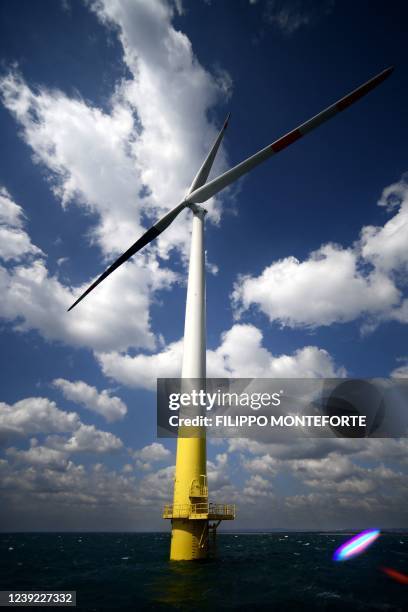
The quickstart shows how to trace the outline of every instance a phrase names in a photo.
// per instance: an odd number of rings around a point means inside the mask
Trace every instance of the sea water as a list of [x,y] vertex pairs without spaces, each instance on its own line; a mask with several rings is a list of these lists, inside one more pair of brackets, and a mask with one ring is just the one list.
[[79,610],[98,610],[109,608],[119,610],[260,610],[265,609],[289,612],[293,610],[402,611],[408,609],[408,587],[395,582],[385,575],[379,567],[386,566],[408,574],[408,535],[393,533],[383,534],[364,554],[350,561],[337,563],[332,560],[333,551],[351,534],[329,533],[220,533],[216,559],[203,562],[173,563],[168,561],[170,533],[60,533],[0,534],[0,590],[76,590]]

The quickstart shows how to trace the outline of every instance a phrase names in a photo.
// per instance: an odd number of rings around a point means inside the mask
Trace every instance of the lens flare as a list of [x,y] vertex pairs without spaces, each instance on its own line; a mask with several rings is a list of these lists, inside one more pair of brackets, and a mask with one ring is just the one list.
[[380,530],[365,530],[344,543],[334,552],[333,560],[338,561],[344,561],[352,558],[364,552],[380,535]]
[[401,584],[408,585],[408,575],[398,571],[392,568],[384,567],[380,568],[384,573],[397,582]]

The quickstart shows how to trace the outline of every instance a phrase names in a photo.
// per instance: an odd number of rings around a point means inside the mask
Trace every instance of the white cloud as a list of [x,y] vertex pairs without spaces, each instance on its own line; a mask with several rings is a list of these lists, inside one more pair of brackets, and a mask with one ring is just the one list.
[[242,493],[245,497],[246,501],[250,503],[257,503],[260,498],[273,498],[273,488],[271,482],[266,479],[258,474],[251,476],[246,482],[244,487]]
[[171,452],[167,449],[160,443],[154,442],[146,446],[141,449],[133,451],[131,450],[129,451],[131,456],[135,459],[137,468],[144,471],[150,471],[152,468],[152,463],[166,461],[171,457]]
[[[240,452],[241,464],[244,470],[269,481],[279,474],[289,473],[305,486],[335,495],[340,494],[350,497],[348,502],[351,506],[356,495],[374,493],[380,488],[393,487],[402,492],[406,475],[384,465],[383,461],[399,462],[402,467],[406,456],[407,440],[369,439],[356,441],[348,439],[330,440],[300,440],[298,444],[266,444],[251,440],[239,439],[230,439],[228,453]],[[248,452],[255,457],[247,457]],[[366,465],[359,464],[362,460]]]
[[[378,522],[381,516],[392,524],[402,524],[400,510],[406,502],[406,458],[407,440],[377,439],[354,440],[350,439],[310,440],[300,440],[296,443],[266,443],[245,439],[229,439],[228,444],[228,455],[237,453],[242,469],[250,475],[243,488],[245,499],[257,502],[256,516],[271,516],[268,505],[262,506],[262,498],[274,497],[274,510],[271,524],[275,526],[287,525],[299,529],[299,523],[306,524],[316,529],[331,528],[335,525],[349,527],[366,522]],[[293,492],[280,489],[280,482],[275,478],[279,474],[282,479],[288,474],[292,482]],[[240,511],[248,512],[247,507]]]
[[66,286],[55,276],[50,275],[43,260],[38,259],[30,263],[18,265],[8,269],[0,267],[0,290],[2,297],[0,304],[0,316],[12,322],[15,329],[19,331],[37,330],[46,340],[57,340],[73,346],[83,346],[99,350],[125,349],[129,346],[151,348],[155,347],[155,338],[150,329],[149,304],[155,291],[167,288],[175,280],[175,275],[168,270],[159,268],[157,263],[152,262],[146,266],[133,262],[116,271],[107,282],[98,287],[91,299],[85,300],[73,311],[67,314],[67,309],[73,302],[78,293],[86,289],[88,281],[82,286],[74,290]]
[[[122,83],[120,93],[137,113],[142,129],[133,146],[142,182],[151,190],[151,202],[160,209],[180,200],[202,162],[216,133],[216,128],[207,120],[207,111],[221,99],[227,97],[230,84],[228,74],[212,75],[202,67],[193,53],[191,42],[186,35],[172,27],[173,5],[162,0],[153,0],[149,2],[129,2],[117,0],[97,0],[91,4],[100,20],[117,28],[124,52],[124,58],[133,78]],[[181,227],[174,226],[161,240],[162,245],[181,237]],[[224,154],[222,149],[217,157],[215,169],[221,170],[225,163]],[[217,219],[214,203],[209,202],[210,217]]]
[[[33,159],[47,168],[52,189],[64,208],[73,203],[94,214],[91,241],[97,242],[105,259],[125,250],[145,230],[144,216],[157,217],[180,201],[200,165],[217,130],[208,118],[208,110],[227,95],[228,75],[212,75],[202,67],[193,53],[189,38],[172,26],[173,6],[160,0],[131,2],[119,1],[89,3],[98,18],[107,26],[114,26],[123,46],[123,58],[132,77],[119,83],[112,95],[108,112],[96,107],[78,97],[69,97],[63,92],[42,86],[30,87],[16,70],[0,78],[0,96],[22,129],[21,134],[33,153]],[[156,340],[150,329],[149,308],[155,292],[168,287],[176,280],[176,275],[157,264],[157,252],[167,258],[170,248],[178,248],[184,257],[187,251],[191,224],[188,211],[166,232],[157,244],[117,271],[78,307],[81,312],[65,313],[66,309],[93,280],[88,278],[80,287],[70,288],[49,274],[42,258],[30,264],[0,271],[0,290],[4,298],[0,306],[0,316],[12,322],[19,331],[37,329],[46,340],[58,340],[74,346],[85,346],[101,351],[124,350],[128,347],[154,349]],[[24,230],[19,227],[19,244],[15,231],[8,231],[7,258],[22,251],[40,254],[38,249],[22,238]],[[215,221],[219,219],[220,202],[209,202],[210,218]],[[216,163],[217,172],[225,167],[225,153],[221,148]],[[6,201],[8,218],[19,217]]]
[[274,457],[273,458],[270,454],[266,454],[261,456],[253,458],[248,459],[243,456],[242,464],[245,470],[253,473],[260,474],[276,475],[279,469],[280,461]]
[[0,226],[0,257],[5,260],[18,260],[28,254],[37,254],[41,252],[38,248],[32,245],[28,235],[25,231],[8,227]]
[[18,73],[9,73],[0,82],[0,88],[5,106],[10,110],[23,128],[24,139],[34,152],[34,160],[43,164],[50,170],[54,192],[64,206],[74,200],[81,206],[99,216],[99,221],[94,231],[94,237],[100,245],[104,253],[122,252],[143,232],[140,223],[140,206],[138,194],[141,186],[137,179],[137,172],[133,159],[128,155],[127,148],[129,142],[134,136],[134,125],[131,111],[122,106],[115,106],[109,115],[99,109],[89,106],[82,100],[68,98],[62,91],[51,91],[41,87],[37,92],[32,91]]
[[301,327],[312,328],[351,321],[363,317],[362,330],[367,331],[374,329],[380,321],[395,320],[405,324],[408,320],[408,301],[404,297],[404,277],[408,264],[408,253],[406,247],[408,240],[408,184],[404,176],[400,181],[384,189],[379,204],[390,210],[398,210],[382,227],[374,226],[363,227],[358,241],[351,248],[344,248],[338,245],[326,244],[310,254],[303,262],[293,257],[286,257],[267,266],[259,276],[241,276],[235,284],[232,299],[237,318],[253,305],[259,308],[269,319],[291,327]]
[[[210,377],[325,377],[345,376],[345,369],[336,367],[330,355],[324,350],[314,346],[308,346],[298,350],[291,355],[283,355],[275,356],[262,346],[262,332],[254,326],[237,324],[222,335],[220,346],[216,350],[207,350],[207,372]],[[161,352],[150,355],[140,354],[134,357],[116,352],[108,353],[97,353],[97,358],[105,375],[127,386],[151,389],[155,388],[157,377],[180,377],[182,356],[182,340],[169,345]]]
[[319,479],[322,483],[326,479],[331,482],[336,481],[342,481],[346,478],[356,474],[360,468],[353,463],[349,457],[331,453],[327,456],[319,459],[305,459],[292,461],[292,465],[295,472],[299,474],[307,481],[317,482]]
[[162,468],[153,473],[146,475],[140,482],[139,488],[140,494],[139,500],[142,505],[152,505],[152,501],[156,509],[161,508],[157,503],[164,502],[168,503],[171,499],[173,490],[175,466],[167,466],[169,467]]
[[389,313],[389,318],[393,320],[395,320],[401,323],[408,323],[408,299],[406,298],[401,302],[400,306],[396,308]]
[[215,461],[207,460],[207,476],[210,495],[216,495],[218,504],[223,501],[233,502],[236,492],[231,482],[228,470],[228,453],[220,453],[215,456]]
[[[88,3],[101,22],[108,26],[114,26],[123,47],[123,59],[132,76],[118,84],[112,95],[110,112],[106,112],[78,98],[70,98],[62,92],[44,87],[30,88],[19,73],[12,71],[0,80],[0,91],[4,103],[21,126],[24,139],[33,151],[34,159],[47,167],[51,175],[54,192],[65,207],[72,201],[98,216],[92,235],[105,254],[122,253],[143,231],[142,214],[147,213],[155,218],[180,202],[200,165],[216,133],[216,128],[208,119],[208,110],[227,94],[228,78],[210,74],[202,67],[193,53],[189,38],[172,26],[173,8],[169,3],[160,0],[130,2],[106,0]],[[159,241],[161,255],[166,256],[170,248],[180,248],[185,254],[190,230],[184,214]],[[219,219],[219,203],[209,202],[210,216],[213,220]],[[221,148],[216,164],[218,171],[225,166],[225,155]]]
[[[42,397],[30,397],[19,401],[12,405],[0,402],[0,436],[6,438],[13,436],[22,436],[46,434],[57,434],[69,432],[69,436],[51,435],[46,438],[45,446],[68,454],[81,451],[94,452],[110,452],[120,449],[123,445],[120,439],[112,433],[98,430],[92,425],[86,425],[81,422],[77,413],[64,411],[58,408],[54,402]],[[40,451],[32,451],[32,455],[38,455]]]
[[311,254],[303,263],[293,257],[289,257],[267,266],[259,277],[244,276],[235,284],[232,299],[239,312],[248,309],[253,303],[272,320],[280,321],[281,325],[311,327],[330,325],[335,322],[347,322],[359,317],[365,313],[379,314],[390,309],[400,301],[400,293],[392,281],[386,275],[376,271],[366,274],[359,270],[356,254],[352,249],[343,249],[335,245],[327,244]]
[[54,402],[42,397],[31,397],[19,401],[12,405],[0,402],[0,432],[4,434],[10,434],[27,435],[41,433],[48,433],[74,431],[81,424],[77,413],[73,412],[66,412],[58,408]]
[[355,455],[362,459],[372,461],[374,462],[379,461],[383,462],[390,461],[394,463],[398,463],[408,465],[408,438],[377,438],[375,439],[365,440],[364,444],[355,449]]
[[[256,522],[261,528],[276,527],[348,528],[371,523],[395,526],[403,524],[406,505],[406,476],[397,466],[406,463],[407,440],[300,440],[298,444],[278,445],[268,445],[249,440],[230,439],[230,451],[221,453],[207,463],[210,493],[217,502],[238,503],[238,527],[248,527]],[[163,525],[160,518],[160,505],[171,501],[175,466],[165,466],[140,478],[128,463],[118,472],[98,463],[88,468],[69,460],[64,449],[40,445],[33,439],[28,450],[6,449],[7,460],[0,459],[0,477],[3,485],[2,524],[24,526],[30,528],[52,524],[55,529],[84,527],[105,529],[111,526],[123,530],[123,526],[156,529]],[[291,492],[274,476],[278,473],[282,476],[290,474]],[[238,473],[244,476],[244,484],[237,486],[230,477]],[[234,451],[238,453],[239,465],[231,455]],[[37,517],[47,517],[42,522]]]
[[139,354],[133,357],[127,354],[121,354],[117,352],[103,353],[97,353],[96,355],[104,374],[110,378],[120,382],[125,385],[131,387],[143,388],[153,390],[156,385],[156,378],[163,377],[176,377],[180,376],[182,355],[182,341],[178,341],[170,344],[160,352],[150,355]]
[[[256,465],[261,473],[274,473],[287,462],[309,460],[315,461],[317,466],[322,459],[335,454],[345,458],[349,456],[359,460],[374,462],[383,461],[391,461],[403,463],[407,463],[408,438],[402,438],[398,439],[384,438],[355,439],[341,438],[319,439],[299,438],[296,444],[277,442],[263,442],[256,440],[244,438],[229,438],[228,443],[228,453],[240,453],[243,458],[243,464],[248,471],[257,471],[253,469]],[[261,463],[252,463],[252,457],[258,458]]]
[[60,436],[49,436],[46,440],[47,446],[69,453],[84,452],[103,453],[116,451],[122,448],[123,444],[121,440],[110,432],[102,431],[98,430],[94,425],[86,425],[81,423],[79,427],[75,430],[69,438]]
[[135,458],[139,458],[143,460],[143,461],[154,462],[165,460],[171,456],[171,452],[167,449],[160,443],[154,442],[132,453]]
[[[0,291],[2,295],[0,306],[0,317],[12,322],[17,331],[37,330],[46,340],[56,340],[75,346],[83,346],[99,350],[124,349],[130,346],[136,347],[155,348],[155,338],[150,329],[149,307],[156,291],[166,289],[174,283],[177,277],[175,273],[159,266],[153,258],[138,259],[121,268],[96,290],[91,299],[85,301],[73,312],[67,314],[67,309],[73,302],[76,296],[88,286],[89,280],[77,289],[64,285],[58,277],[49,274],[42,252],[34,245],[22,227],[24,216],[23,209],[11,200],[6,190],[2,189],[0,199],[1,221],[9,224],[1,227],[7,232],[6,242],[0,242],[0,255],[9,259],[21,259],[23,255],[33,255],[28,262],[8,262],[7,267],[0,265]],[[13,232],[21,238],[17,241],[11,238]]]
[[[0,461],[0,470],[2,482],[5,487],[4,504],[9,504],[16,514],[28,515],[27,529],[38,522],[36,517],[47,516],[51,508],[51,520],[55,520],[55,507],[57,507],[57,527],[70,522],[70,517],[77,515],[76,520],[81,524],[87,523],[89,528],[95,528],[102,508],[107,509],[108,514],[128,506],[133,510],[138,504],[137,488],[133,477],[109,469],[100,464],[96,464],[88,469],[69,460],[63,470],[59,466],[35,464],[28,466],[11,465],[6,461]],[[50,525],[50,517],[42,523]],[[90,515],[90,522],[85,518]],[[27,507],[30,511],[25,513]]]
[[0,223],[12,227],[17,228],[21,228],[24,223],[24,213],[22,208],[17,204],[13,201],[7,189],[4,186],[0,188]]
[[25,220],[23,210],[20,206],[13,201],[9,193],[5,187],[0,187],[0,258],[6,261],[14,260],[17,261],[28,255],[41,255],[42,251],[37,246],[33,245],[27,233],[23,228]]
[[376,268],[386,272],[401,271],[406,272],[408,264],[408,184],[404,176],[400,181],[384,189],[379,204],[391,210],[397,208],[397,213],[381,227],[371,226],[364,227],[362,231],[362,256],[373,264]]
[[61,390],[65,398],[85,407],[94,412],[103,416],[109,422],[123,418],[127,412],[127,408],[123,401],[118,396],[112,396],[110,390],[103,390],[100,394],[96,388],[82,381],[70,381],[62,378],[54,379],[52,384],[57,388]]
[[49,467],[53,469],[66,469],[68,462],[68,454],[62,451],[35,444],[31,444],[31,447],[27,450],[19,450],[14,447],[6,448],[6,456],[18,464],[24,464],[30,466]]
[[307,346],[296,351],[291,355],[274,355],[262,346],[263,336],[261,330],[252,325],[234,324],[231,329],[222,334],[220,347],[213,351],[208,351],[208,364],[209,376],[216,377],[257,377],[261,378],[322,377],[329,377],[344,376],[345,372],[343,368],[337,368],[328,352],[315,346]]
[[307,460],[293,461],[291,465],[294,475],[300,477],[305,484],[312,488],[317,488],[321,491],[329,491],[341,494],[362,495],[374,492],[382,485],[402,487],[406,476],[380,464],[373,468],[362,467],[350,458],[333,453],[322,459],[318,460]]

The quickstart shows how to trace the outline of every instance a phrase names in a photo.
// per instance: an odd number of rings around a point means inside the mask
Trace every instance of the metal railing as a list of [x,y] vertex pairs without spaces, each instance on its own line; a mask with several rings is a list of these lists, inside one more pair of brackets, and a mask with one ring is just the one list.
[[205,517],[209,517],[213,516],[218,517],[235,518],[235,504],[219,504],[204,502],[198,502],[200,503],[186,504],[165,504],[163,512],[163,518],[196,518],[194,517],[205,515]]

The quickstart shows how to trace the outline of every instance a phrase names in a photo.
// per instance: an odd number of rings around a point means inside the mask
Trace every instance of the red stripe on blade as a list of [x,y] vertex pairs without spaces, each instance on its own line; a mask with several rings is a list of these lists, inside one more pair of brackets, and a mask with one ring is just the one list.
[[339,111],[343,110],[365,95],[388,77],[392,70],[388,69],[353,92],[338,102],[336,106]]
[[296,129],[291,132],[287,134],[272,144],[271,147],[275,153],[280,151],[297,140],[303,136],[299,129]]

